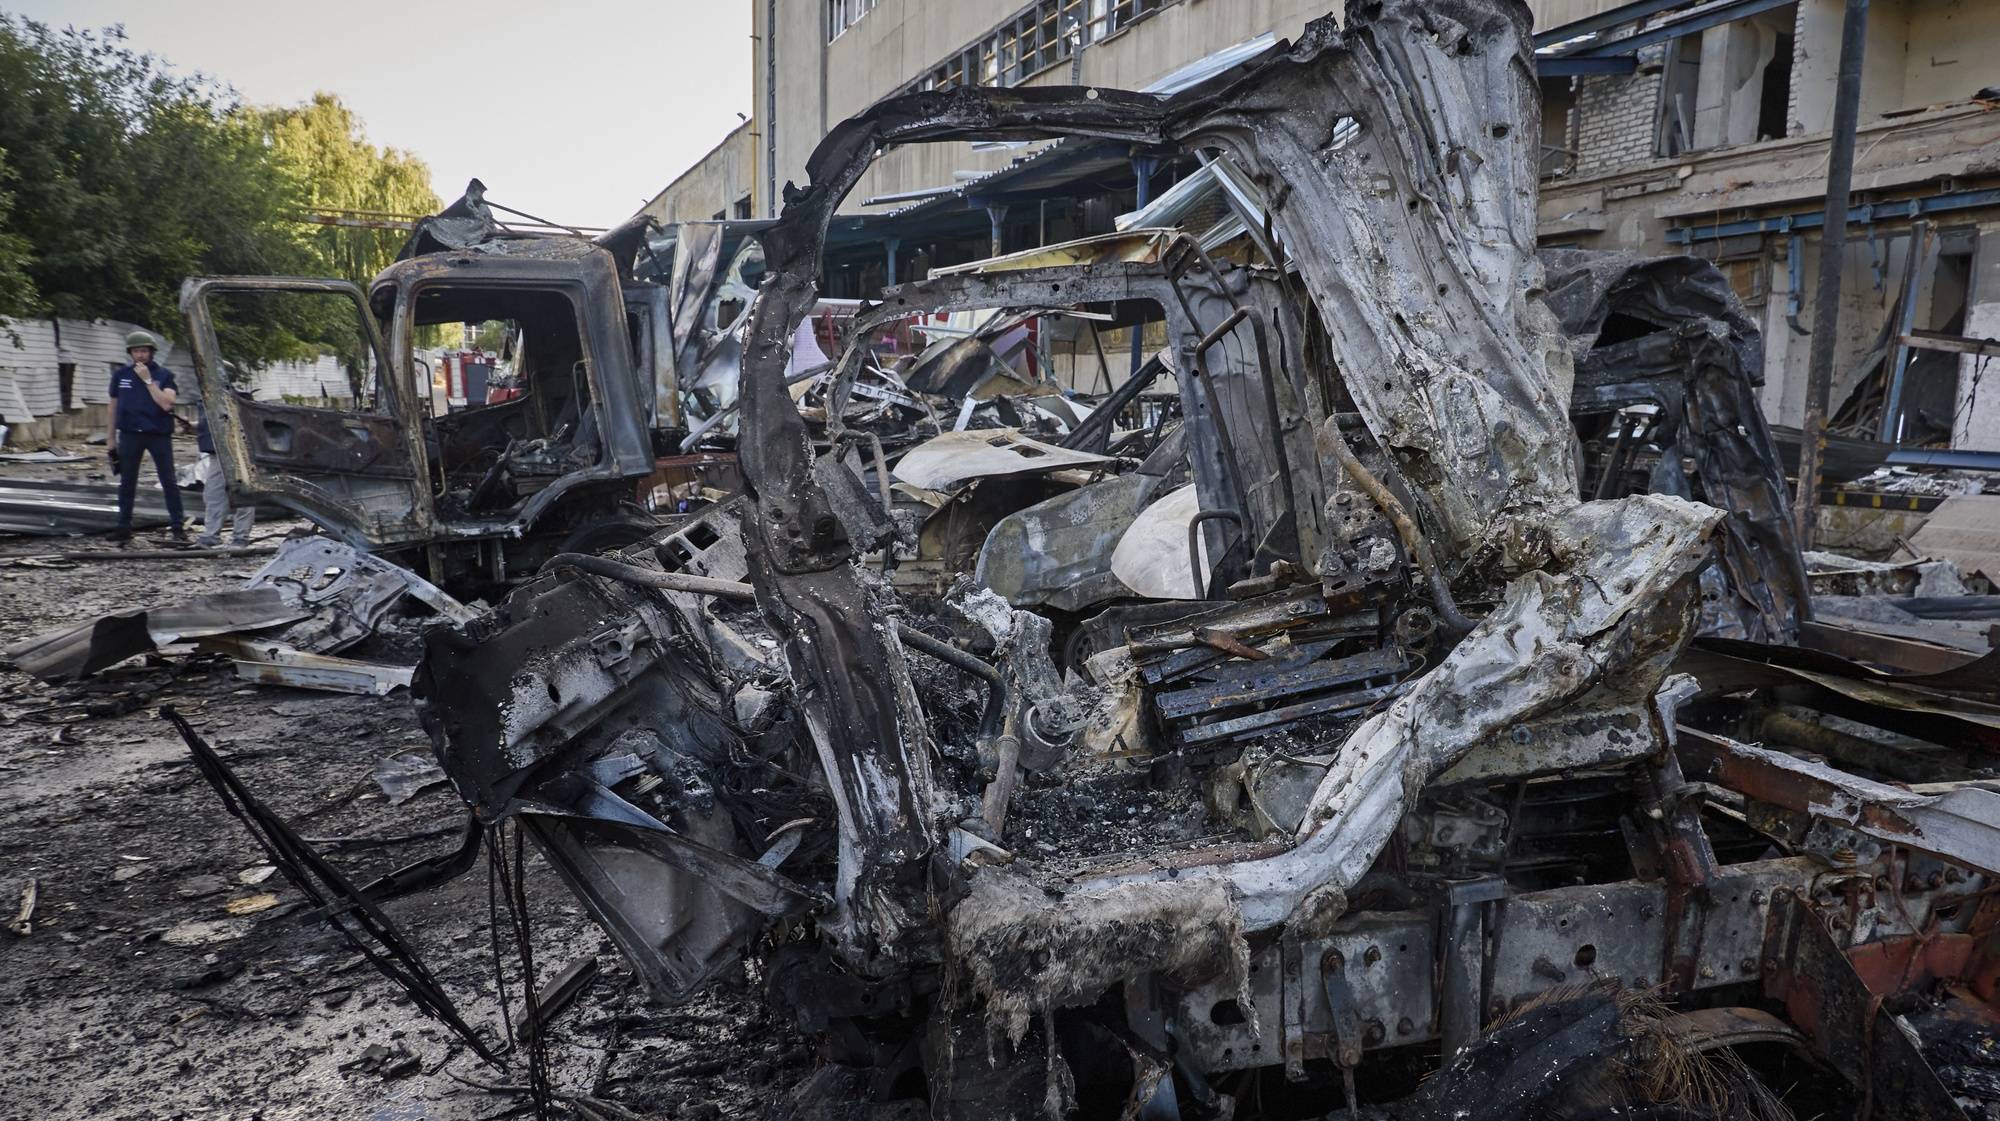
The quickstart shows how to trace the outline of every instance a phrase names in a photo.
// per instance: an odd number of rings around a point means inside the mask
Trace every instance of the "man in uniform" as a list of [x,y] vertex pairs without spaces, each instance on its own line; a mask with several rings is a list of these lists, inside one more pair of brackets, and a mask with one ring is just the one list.
[[114,371],[110,380],[109,459],[119,474],[118,523],[111,539],[115,544],[129,542],[141,458],[152,456],[164,493],[174,542],[187,544],[181,500],[175,477],[171,444],[174,420],[172,411],[177,397],[173,372],[153,363],[157,342],[148,332],[136,331],[127,336],[127,351],[130,362]]

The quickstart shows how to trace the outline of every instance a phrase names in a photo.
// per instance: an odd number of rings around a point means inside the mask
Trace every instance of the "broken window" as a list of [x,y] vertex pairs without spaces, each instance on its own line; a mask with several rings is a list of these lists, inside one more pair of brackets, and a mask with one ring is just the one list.
[[467,321],[496,324],[504,346],[480,393],[468,380],[463,404],[431,420],[431,453],[435,459],[434,483],[441,508],[462,514],[485,514],[512,508],[565,473],[600,462],[602,451],[589,374],[590,358],[574,299],[562,291],[429,283],[415,290],[415,325]]
[[967,46],[905,89],[910,90],[942,89],[971,84],[1008,87],[1019,84],[1050,67],[1069,60],[1083,44],[1102,40],[1165,7],[1167,0],[1040,0],[1003,23],[999,29]]
[[829,43],[875,8],[877,0],[824,0],[826,7],[826,38]]
[[1701,74],[1701,49],[1699,39],[1684,37],[1669,42],[1662,73],[1656,124],[1655,154],[1664,157],[1675,156],[1695,149],[1694,133],[1697,99]]
[[1576,80],[1571,77],[1547,77],[1539,79],[1542,104],[1542,140],[1540,154],[1540,175],[1545,178],[1567,172],[1575,163],[1576,153],[1571,132],[1573,116],[1577,107]]
[[1758,90],[1758,113],[1755,139],[1759,141],[1782,138],[1790,134],[1789,116],[1791,85],[1794,70],[1795,38],[1791,31],[1794,7],[1780,10],[1773,14],[1784,22],[1783,30],[1772,28],[1774,47],[1769,61],[1762,69]]
[[[221,350],[220,359],[236,391],[254,400],[376,413],[383,411],[379,390],[379,373],[352,299],[342,293],[311,292],[233,291],[212,295],[209,305]],[[263,363],[238,359],[254,340],[257,352],[287,354],[282,360]]]
[[1747,144],[1787,136],[1793,62],[1795,5],[1788,5],[1750,17],[1721,24],[1669,41],[1662,70],[1656,132],[1656,155],[1672,157],[1686,152]]
[[1977,230],[1970,227],[1937,232],[1920,222],[1909,231],[1874,235],[1848,251],[1870,259],[1872,267],[1852,273],[1854,291],[1843,291],[1843,299],[1861,312],[1851,329],[1843,313],[1842,352],[1836,359],[1836,385],[1846,393],[1832,420],[1833,432],[1915,447],[1951,444],[1955,420],[1970,410],[1970,402],[1959,400],[1960,351],[1942,348],[1965,333]]

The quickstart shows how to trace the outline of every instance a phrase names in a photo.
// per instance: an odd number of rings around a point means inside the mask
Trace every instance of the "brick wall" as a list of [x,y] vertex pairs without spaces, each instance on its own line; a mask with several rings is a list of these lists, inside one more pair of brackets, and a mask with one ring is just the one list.
[[1573,127],[1577,138],[1576,174],[1589,175],[1611,171],[1654,158],[1661,64],[1665,48],[1657,46],[1640,51],[1639,71],[1630,75],[1593,75],[1580,78],[1574,114],[1579,118]]

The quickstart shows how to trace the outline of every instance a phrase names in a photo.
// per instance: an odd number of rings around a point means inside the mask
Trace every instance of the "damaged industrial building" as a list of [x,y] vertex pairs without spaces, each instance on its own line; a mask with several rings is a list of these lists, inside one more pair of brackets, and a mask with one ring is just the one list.
[[[1520,0],[1358,0],[1297,35],[1226,56],[1164,89],[935,81],[830,126],[770,220],[628,224],[594,239],[509,232],[479,187],[422,226],[372,288],[285,278],[193,278],[184,290],[193,356],[231,481],[318,524],[230,599],[71,628],[7,652],[37,677],[76,677],[161,646],[225,606],[292,655],[338,651],[405,597],[429,616],[409,688],[436,762],[466,808],[457,847],[359,885],[171,709],[202,773],[313,911],[548,1115],[621,1116],[551,1085],[541,1038],[473,1015],[389,905],[484,867],[494,902],[493,953],[535,1011],[549,981],[520,881],[537,854],[660,1007],[744,991],[809,1041],[807,1070],[771,1091],[771,1115],[799,1118],[1943,1118],[2000,1116],[1999,687],[1990,586],[1968,569],[1823,554],[1788,477],[1801,469],[1767,418],[1771,309],[1698,242],[1741,234],[1697,229],[1674,256],[1546,244],[1552,49],[1594,83],[1627,77],[1592,27],[1551,46]],[[841,206],[888,154],[921,144],[1103,143],[1200,168],[1110,230],[1005,252],[923,270],[862,295],[828,294],[829,261],[867,233]],[[257,399],[226,353],[233,301],[329,300],[355,321],[354,396],[342,409]],[[1915,367],[1963,339],[1965,316],[1917,336],[1909,313],[1846,408],[1906,444],[1951,418]],[[413,360],[430,325],[506,322],[515,362],[508,390],[457,408]],[[348,574],[335,594],[283,581],[298,566]],[[1907,260],[1934,260],[1936,235],[1920,231]]]

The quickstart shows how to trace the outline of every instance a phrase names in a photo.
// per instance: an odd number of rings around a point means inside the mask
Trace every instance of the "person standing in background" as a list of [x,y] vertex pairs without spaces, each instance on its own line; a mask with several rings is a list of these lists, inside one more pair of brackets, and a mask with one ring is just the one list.
[[[200,547],[215,547],[221,544],[221,529],[225,520],[231,520],[232,503],[228,488],[228,481],[217,456],[204,404],[197,404],[198,420],[197,435],[198,449],[207,456],[203,475],[204,519],[202,534],[194,541]],[[234,509],[230,543],[232,547],[248,546],[255,517],[254,505]]]
[[118,521],[110,540],[117,544],[129,543],[140,464],[147,454],[153,458],[163,491],[175,543],[187,544],[181,499],[174,472],[172,452],[173,410],[177,397],[173,372],[153,363],[158,342],[148,332],[138,331],[127,335],[128,364],[115,370],[110,378],[109,460],[119,474]]

